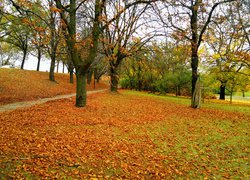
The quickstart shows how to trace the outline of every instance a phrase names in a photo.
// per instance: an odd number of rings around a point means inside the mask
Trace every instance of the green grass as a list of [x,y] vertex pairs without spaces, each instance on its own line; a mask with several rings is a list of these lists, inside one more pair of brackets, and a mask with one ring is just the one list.
[[[230,104],[229,102],[225,102],[221,101],[221,103],[219,102],[215,102],[212,100],[205,100],[205,102],[201,104],[201,108],[204,108],[219,109],[234,112],[240,112],[248,114],[250,114],[250,104],[245,103],[237,104]],[[151,97],[167,101],[170,102],[168,101],[178,104],[180,104],[189,106],[191,103],[191,102],[190,98],[180,97],[171,96],[165,95],[158,95],[150,93],[141,92],[135,91],[125,91],[125,94],[138,96],[147,97]]]

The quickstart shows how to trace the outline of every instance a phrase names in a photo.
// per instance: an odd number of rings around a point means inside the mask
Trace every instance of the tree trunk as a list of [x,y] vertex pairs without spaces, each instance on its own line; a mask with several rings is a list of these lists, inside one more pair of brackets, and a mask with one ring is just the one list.
[[23,50],[23,57],[21,65],[21,69],[24,69],[24,65],[26,58],[27,54],[27,50]]
[[193,94],[192,99],[192,104],[193,102],[192,107],[195,108],[200,108],[201,100],[201,91],[199,79],[197,78]]
[[63,61],[63,67],[62,71],[64,74],[64,70],[65,64]]
[[221,84],[220,87],[220,98],[218,99],[222,100],[225,100],[225,89],[226,89],[225,85]]
[[59,61],[57,61],[57,74],[59,71]]
[[92,77],[93,71],[90,67],[87,72],[87,84],[90,84],[92,79]]
[[41,70],[40,69],[41,55],[41,51],[40,47],[36,50],[38,50],[38,60],[36,72],[37,71]]
[[191,64],[192,70],[192,96],[191,107],[194,108],[198,108],[199,105],[197,103],[201,100],[197,99],[195,98],[199,98],[199,96],[196,96],[195,93],[196,92],[199,90],[195,88],[199,86],[196,86],[198,78],[198,58],[197,51],[195,55],[195,52],[193,57],[192,55],[192,60]]
[[76,107],[84,107],[86,104],[86,73],[80,72],[82,73],[77,73],[76,75],[77,83],[76,98]]
[[70,83],[73,84],[74,82],[74,77],[73,70],[70,70],[69,74],[70,72]]
[[230,96],[230,104],[232,104],[232,100],[233,92],[231,89]]
[[111,92],[117,92],[118,88],[118,80],[119,82],[117,71],[117,67],[111,64],[110,69],[110,75],[111,81],[110,88]]
[[49,79],[51,81],[55,81],[54,73],[56,60],[55,58],[55,54],[53,53],[51,56],[51,62],[50,66]]

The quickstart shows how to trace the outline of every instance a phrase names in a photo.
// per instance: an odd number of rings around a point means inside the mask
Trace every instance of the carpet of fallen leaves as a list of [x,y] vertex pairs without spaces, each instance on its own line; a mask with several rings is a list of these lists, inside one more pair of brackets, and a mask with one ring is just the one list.
[[[66,94],[75,93],[75,84],[69,84],[69,74],[55,73],[55,78],[56,82],[49,81],[49,76],[48,72],[43,72],[31,71],[16,69],[0,69],[0,105],[6,104],[14,102],[32,100],[48,97],[52,97],[58,95]],[[106,88],[108,87],[104,83],[100,83],[96,85],[96,89]],[[92,85],[88,85],[87,87],[88,91],[93,89],[93,83],[90,84]]]
[[171,102],[153,97],[139,96],[126,93],[128,91],[122,91],[118,94],[104,93],[92,94],[88,96],[88,105],[84,108],[76,108],[72,99],[57,100],[34,106],[30,108],[16,110],[12,112],[0,113],[0,178],[13,178],[17,179],[26,178],[37,179],[44,178],[103,179],[147,179],[196,178],[222,179],[238,178],[245,179],[249,178],[249,143],[250,115],[246,114],[206,108],[195,110],[185,105]]

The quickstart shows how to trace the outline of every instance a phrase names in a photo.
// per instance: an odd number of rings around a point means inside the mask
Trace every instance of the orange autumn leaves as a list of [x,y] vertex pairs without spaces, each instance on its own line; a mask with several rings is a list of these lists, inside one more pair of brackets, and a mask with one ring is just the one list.
[[[218,133],[226,138],[238,136],[247,129],[240,129],[242,122],[249,126],[250,115],[228,112],[220,110],[209,109],[195,110],[186,106],[173,103],[150,97],[146,97],[127,94],[125,90],[119,94],[101,93],[89,95],[87,108],[76,108],[73,101],[68,99],[53,101],[26,109],[22,109],[11,112],[0,113],[0,170],[4,177],[25,178],[70,178],[116,178],[139,179],[143,178],[190,177],[197,175],[209,176],[214,173],[223,176],[231,174],[223,171],[216,163],[209,166],[209,162],[221,159],[221,162],[225,162],[228,149],[221,145],[220,139],[209,142],[204,142],[204,150],[201,146],[204,137]],[[219,123],[231,124],[227,132]],[[239,141],[238,148],[244,145]],[[245,153],[238,156],[246,158]],[[214,152],[217,149],[221,151]],[[189,160],[188,154],[191,156]],[[193,146],[189,147],[194,142]]]
[[[75,84],[69,84],[69,74],[62,74],[56,73],[55,78],[56,82],[52,82],[48,80],[48,72],[27,71],[16,69],[0,69],[0,105],[20,101],[24,101],[31,100],[65,94],[75,93]],[[96,89],[108,88],[106,84],[101,83],[96,85]],[[90,84],[92,85],[88,85],[87,88],[89,90],[93,90],[93,83]]]

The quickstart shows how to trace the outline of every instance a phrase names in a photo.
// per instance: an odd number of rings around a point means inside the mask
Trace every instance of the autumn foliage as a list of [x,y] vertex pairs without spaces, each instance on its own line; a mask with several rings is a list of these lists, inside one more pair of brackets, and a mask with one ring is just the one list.
[[88,105],[83,108],[76,108],[71,99],[66,99],[48,102],[44,104],[8,112],[0,113],[0,178],[13,178],[17,179],[26,178],[47,178],[51,179],[55,178],[64,179],[62,178],[85,179],[95,178],[114,179],[118,178],[127,179],[146,179],[191,178],[235,178],[239,177],[245,179],[249,178],[248,164],[249,124],[250,114],[205,108],[196,110],[176,102],[141,93],[134,93],[130,91],[123,91],[119,94],[105,93],[92,94],[88,96]]
[[[65,74],[55,73],[56,82],[52,82],[48,80],[48,72],[44,72],[28,71],[16,69],[0,69],[0,105],[9,103],[13,102],[22,101],[33,100],[41,98],[50,97],[58,95],[75,93],[75,84],[69,84],[69,75]],[[106,84],[101,83],[96,85],[96,89],[108,88]],[[89,90],[93,90],[93,83],[90,84],[92,85],[88,85],[87,88]]]

